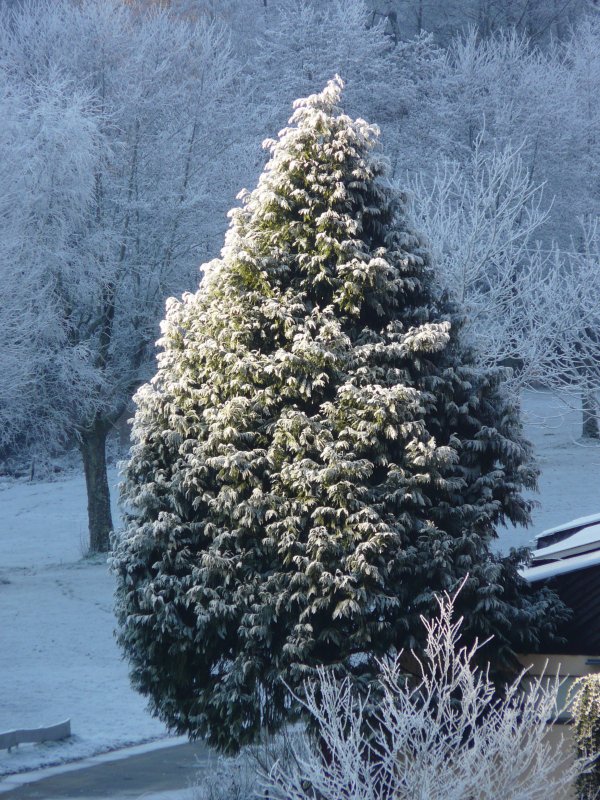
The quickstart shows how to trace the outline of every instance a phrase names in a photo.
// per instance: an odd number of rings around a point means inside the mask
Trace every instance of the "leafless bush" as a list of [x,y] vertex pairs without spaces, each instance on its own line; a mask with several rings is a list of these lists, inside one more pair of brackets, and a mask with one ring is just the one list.
[[[561,797],[584,767],[582,760],[575,763],[569,749],[549,740],[550,723],[558,717],[557,694],[561,680],[545,676],[530,679],[525,690],[520,675],[500,699],[488,673],[474,666],[477,644],[467,648],[460,643],[461,620],[453,620],[454,597],[447,595],[439,599],[439,615],[431,621],[422,619],[428,636],[423,661],[412,655],[417,664],[418,680],[407,681],[403,653],[380,664],[382,696],[375,722],[366,720],[366,701],[357,698],[348,680],[339,684],[323,669],[318,684],[309,684],[304,702],[319,727],[321,742],[318,748],[307,736],[294,751],[296,757],[275,764],[266,779],[270,798],[293,800],[419,800],[544,800]],[[363,735],[367,727],[372,736]]]

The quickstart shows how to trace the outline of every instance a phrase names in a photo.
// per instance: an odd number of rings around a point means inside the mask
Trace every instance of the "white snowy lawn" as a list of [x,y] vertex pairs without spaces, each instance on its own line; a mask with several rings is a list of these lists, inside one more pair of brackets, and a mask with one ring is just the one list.
[[539,492],[531,495],[539,504],[533,513],[533,526],[528,529],[510,527],[499,531],[498,548],[506,552],[510,547],[529,545],[535,534],[575,518],[600,512],[600,445],[581,441],[581,415],[574,403],[564,403],[548,392],[526,392],[522,407],[526,435],[533,444],[538,465],[541,471],[539,482]]
[[[20,746],[9,752],[0,749],[0,775],[85,757],[109,749],[166,735],[165,727],[146,713],[144,699],[130,688],[127,671],[113,636],[114,620],[112,609],[113,580],[104,560],[82,560],[86,537],[86,503],[83,477],[77,474],[60,481],[45,483],[17,483],[0,485],[0,733],[14,728],[48,726],[70,717],[73,737],[65,742]],[[109,474],[113,488],[119,480],[115,469]]]
[[[164,727],[146,713],[144,700],[129,687],[127,671],[113,637],[112,593],[113,581],[104,562],[82,559],[86,536],[86,506],[83,477],[77,474],[59,481],[46,483],[0,483],[0,731],[53,724],[70,717],[74,736],[66,742],[38,745],[22,745],[10,753],[0,750],[0,775],[81,758],[110,749],[167,735]],[[528,393],[524,405],[527,434],[534,443],[542,473],[533,529],[527,531],[508,529],[501,532],[500,549],[528,543],[534,533],[577,517],[600,511],[600,447],[579,443],[579,414],[545,393]],[[110,476],[113,487],[118,479],[114,468]]]

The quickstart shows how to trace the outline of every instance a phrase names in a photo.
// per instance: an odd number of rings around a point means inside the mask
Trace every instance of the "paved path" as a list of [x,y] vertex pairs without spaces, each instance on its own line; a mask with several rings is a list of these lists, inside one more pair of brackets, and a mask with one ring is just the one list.
[[[93,800],[101,798],[108,800],[115,797],[136,799],[150,793],[157,793],[187,788],[196,781],[199,764],[206,763],[208,752],[204,744],[196,742],[160,748],[139,754],[124,757],[124,752],[119,753],[118,760],[105,760],[91,766],[83,766],[79,769],[73,769],[74,765],[69,765],[69,770],[4,791],[4,784],[0,781],[0,800]],[[26,775],[9,776],[15,780],[26,779]]]

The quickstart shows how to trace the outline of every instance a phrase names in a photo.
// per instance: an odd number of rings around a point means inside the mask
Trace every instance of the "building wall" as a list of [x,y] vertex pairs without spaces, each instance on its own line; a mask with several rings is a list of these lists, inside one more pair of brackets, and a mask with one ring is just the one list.
[[[569,724],[558,724],[550,726],[548,736],[548,741],[553,749],[559,747],[564,753],[571,754],[575,759],[575,744],[573,732],[573,726]],[[573,785],[569,790],[565,791],[562,795],[549,798],[547,800],[572,800],[576,799],[575,788]]]
[[[545,674],[550,681],[558,675],[564,680],[559,692],[558,703],[558,708],[563,710],[559,722],[551,726],[548,736],[549,743],[554,747],[559,746],[563,752],[575,758],[575,741],[571,715],[568,710],[568,704],[569,696],[573,697],[573,688],[578,678],[591,674],[600,673],[600,663],[589,663],[600,661],[597,656],[560,654],[520,654],[518,658],[524,668],[530,668],[528,674],[535,678]],[[555,800],[571,800],[576,797],[573,786],[571,790]]]

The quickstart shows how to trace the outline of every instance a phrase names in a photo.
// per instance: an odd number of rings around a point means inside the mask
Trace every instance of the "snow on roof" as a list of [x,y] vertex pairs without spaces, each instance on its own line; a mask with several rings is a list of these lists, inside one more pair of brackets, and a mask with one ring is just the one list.
[[534,582],[546,579],[595,566],[600,565],[600,550],[597,550],[565,559],[553,561],[547,564],[520,569],[519,571],[523,578],[529,582]]
[[594,544],[600,544],[600,524],[594,524],[583,528],[570,536],[556,543],[543,548],[538,549],[533,552],[533,556],[534,560],[540,560],[548,558],[564,558],[574,550]]
[[591,525],[595,523],[600,523],[600,512],[591,515],[575,519],[561,525],[545,530],[540,533],[535,535],[535,540],[552,534],[570,530],[572,528],[582,527],[587,525]]

